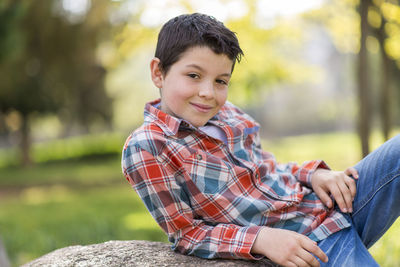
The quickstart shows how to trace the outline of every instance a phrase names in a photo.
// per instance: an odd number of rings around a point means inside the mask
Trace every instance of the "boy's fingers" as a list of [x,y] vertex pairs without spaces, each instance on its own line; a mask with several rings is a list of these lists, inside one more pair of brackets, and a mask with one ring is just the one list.
[[343,198],[343,204],[345,208],[345,210],[341,209],[343,212],[351,212],[352,210],[352,194],[350,189],[344,181],[342,183],[341,181],[338,185],[339,188],[341,193],[341,197]]
[[[300,265],[303,266],[320,266],[318,261],[315,256],[314,256],[308,251],[303,249],[299,253],[298,251],[297,257],[301,259],[305,265]],[[297,260],[297,262],[296,261],[298,267],[299,265]]]
[[315,189],[317,190],[315,191],[317,195],[325,205],[329,208],[330,208],[334,205],[332,205],[332,201],[328,194],[321,188],[317,188],[319,189]]
[[300,256],[294,256],[292,260],[291,258],[291,262],[295,264],[296,267],[301,266],[311,266]]
[[[306,242],[303,243],[303,246],[306,250],[314,255],[320,259],[321,261],[326,262],[328,261],[328,257],[327,256],[317,244],[317,243],[307,238]],[[318,264],[318,262],[315,257],[311,257],[317,262]],[[314,263],[316,262],[312,261],[310,262]],[[319,263],[318,265],[315,266],[319,266]],[[312,266],[314,266],[313,264]]]
[[354,198],[356,194],[356,184],[354,180],[348,177],[346,177],[345,180],[345,182],[351,193],[352,200],[354,200]]
[[359,177],[358,171],[353,167],[350,167],[346,169],[345,172],[346,175],[351,175],[353,178],[358,179]]
[[292,262],[288,262],[285,266],[290,267],[297,267],[296,263]]
[[338,184],[334,184],[329,188],[332,195],[337,204],[342,212],[347,212],[347,206],[345,202],[344,198]]

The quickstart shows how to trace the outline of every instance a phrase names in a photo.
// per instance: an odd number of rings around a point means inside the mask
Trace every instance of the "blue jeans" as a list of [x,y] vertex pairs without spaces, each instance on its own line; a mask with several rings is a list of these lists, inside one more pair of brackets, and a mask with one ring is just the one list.
[[400,135],[389,140],[358,163],[355,167],[359,173],[359,179],[356,180],[357,186],[357,193],[353,203],[353,212],[349,217],[352,223],[352,227],[340,231],[319,242],[319,247],[326,253],[329,258],[329,262],[325,264],[321,262],[321,266],[361,266],[365,267],[370,266],[379,266],[369,253],[367,249],[371,247],[389,228],[400,215]]

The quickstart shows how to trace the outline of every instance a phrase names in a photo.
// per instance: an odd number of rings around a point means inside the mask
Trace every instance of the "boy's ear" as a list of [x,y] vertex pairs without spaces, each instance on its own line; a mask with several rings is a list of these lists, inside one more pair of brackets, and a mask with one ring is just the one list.
[[160,63],[160,59],[156,57],[152,59],[150,63],[151,77],[154,84],[154,85],[160,89],[162,88],[163,80],[164,77],[159,65]]

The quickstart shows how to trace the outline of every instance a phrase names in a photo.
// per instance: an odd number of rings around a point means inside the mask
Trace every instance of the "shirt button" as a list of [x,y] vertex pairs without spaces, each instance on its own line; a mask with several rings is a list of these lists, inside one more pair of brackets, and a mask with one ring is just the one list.
[[259,180],[259,174],[257,172],[255,176],[257,180],[258,178]]
[[224,123],[218,123],[219,126],[223,127],[224,125]]
[[202,155],[198,154],[196,156],[197,160],[202,160]]

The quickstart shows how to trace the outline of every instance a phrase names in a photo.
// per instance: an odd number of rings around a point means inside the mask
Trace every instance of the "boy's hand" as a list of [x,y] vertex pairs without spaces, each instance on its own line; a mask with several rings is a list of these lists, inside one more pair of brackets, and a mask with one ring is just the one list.
[[313,174],[311,180],[311,184],[314,191],[325,205],[329,208],[333,208],[333,203],[330,196],[331,194],[338,205],[341,211],[345,213],[353,211],[352,207],[352,203],[356,194],[356,185],[354,179],[348,176],[351,175],[356,179],[358,179],[358,173],[356,169],[350,167],[343,172],[339,171],[332,171],[324,169],[317,169]]
[[260,254],[265,256],[274,262],[283,266],[291,267],[302,266],[321,266],[316,258],[317,257],[324,262],[328,262],[328,258],[324,252],[318,247],[316,242],[313,241],[304,235],[291,231],[282,229],[263,227],[260,231],[255,241],[251,250],[252,253]]

